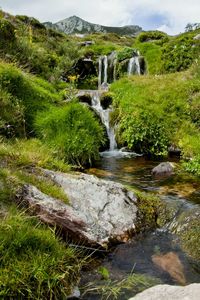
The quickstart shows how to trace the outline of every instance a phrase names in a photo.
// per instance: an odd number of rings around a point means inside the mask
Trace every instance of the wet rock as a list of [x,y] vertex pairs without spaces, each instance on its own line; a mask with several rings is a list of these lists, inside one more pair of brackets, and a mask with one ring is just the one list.
[[160,299],[167,300],[199,300],[200,290],[200,284],[194,283],[184,287],[177,286],[163,285],[158,285],[150,288],[138,294],[134,297],[128,300],[162,300]]
[[152,256],[152,260],[155,265],[156,265],[161,269],[170,274],[171,277],[178,283],[182,285],[186,285],[186,281],[184,273],[184,269],[183,265],[180,260],[178,256],[175,252],[169,252],[165,254],[155,254]]
[[152,174],[156,176],[162,176],[171,175],[173,173],[174,167],[173,163],[169,162],[163,162],[161,163],[152,170]]
[[137,199],[134,194],[126,189],[120,184],[99,179],[95,176],[83,174],[74,175],[70,174],[66,174],[45,170],[43,170],[45,176],[51,177],[51,179],[63,188],[69,199],[70,205],[66,205],[60,201],[41,193],[38,189],[30,185],[26,185],[24,189],[23,200],[40,219],[44,222],[61,228],[63,233],[70,236],[78,242],[95,246],[106,246],[111,242],[120,242],[128,240],[135,230],[137,219],[137,207],[136,205]]

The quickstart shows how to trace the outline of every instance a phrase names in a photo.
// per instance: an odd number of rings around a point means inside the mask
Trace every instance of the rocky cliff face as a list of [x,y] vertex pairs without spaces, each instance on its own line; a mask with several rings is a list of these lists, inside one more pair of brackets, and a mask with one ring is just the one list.
[[86,34],[99,32],[106,33],[116,33],[120,35],[134,35],[142,30],[142,28],[136,25],[133,25],[121,27],[111,27],[90,23],[76,16],[72,16],[72,17],[67,18],[58,22],[54,24],[50,22],[43,23],[47,26],[47,27],[55,29],[63,32],[67,34]]

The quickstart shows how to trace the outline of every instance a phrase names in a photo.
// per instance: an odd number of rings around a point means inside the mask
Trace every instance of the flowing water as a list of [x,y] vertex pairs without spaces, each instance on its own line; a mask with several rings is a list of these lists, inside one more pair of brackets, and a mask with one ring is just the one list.
[[141,73],[139,60],[139,56],[135,56],[131,58],[130,58],[128,66],[128,76],[133,75],[131,74],[136,74],[140,75]]
[[[179,238],[170,232],[167,226],[151,232],[137,236],[127,243],[118,245],[112,252],[101,261],[101,265],[108,269],[112,280],[120,280],[124,278],[134,270],[135,273],[147,275],[158,278],[162,283],[173,284],[180,284],[181,280],[177,281],[177,278],[173,276],[173,270],[168,272],[160,268],[156,265],[153,257],[159,252],[166,258],[169,255],[174,263],[174,269],[176,264],[182,269],[182,275],[184,283],[188,284],[194,282],[200,282],[200,268],[199,264],[187,256],[181,248]],[[104,156],[96,164],[96,166],[88,170],[88,174],[93,174],[101,178],[119,182],[149,193],[158,195],[165,201],[169,203],[178,203],[183,211],[195,208],[199,208],[200,202],[200,181],[194,177],[184,174],[175,174],[169,177],[161,178],[152,177],[151,171],[159,162],[147,160],[143,157],[139,156],[131,158],[116,156]],[[100,282],[98,273],[95,269],[85,274],[86,282],[96,280]],[[128,299],[135,294],[127,291],[120,299]],[[92,294],[83,299],[101,299],[101,297]]]
[[[117,53],[118,52],[114,51],[112,53],[108,55],[109,56],[105,55],[99,57],[98,66],[98,89],[101,90],[103,86],[103,88],[117,79],[117,68],[118,62]],[[135,52],[133,57],[130,58],[127,65],[127,75],[129,76],[134,74],[139,75],[143,74],[142,73],[140,60],[140,56],[139,52]]]
[[100,117],[102,122],[106,129],[109,141],[109,151],[113,151],[117,148],[117,144],[115,138],[114,128],[110,126],[110,113],[112,110],[112,108],[103,109],[100,102],[100,96],[99,91],[91,91],[92,104],[92,108],[97,112]]

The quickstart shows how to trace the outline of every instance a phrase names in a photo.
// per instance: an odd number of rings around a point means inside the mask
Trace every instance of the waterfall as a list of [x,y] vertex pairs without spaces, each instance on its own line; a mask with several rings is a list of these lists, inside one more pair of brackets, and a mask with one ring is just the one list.
[[102,82],[102,57],[99,57],[99,63],[98,78],[98,88],[100,89]]
[[109,151],[113,151],[117,149],[117,144],[115,138],[114,128],[110,127],[110,113],[112,110],[111,108],[103,109],[103,107],[101,105],[100,99],[100,95],[99,91],[93,91],[92,93],[91,91],[92,103],[92,108],[99,114],[100,118],[106,129],[110,144]]
[[103,57],[104,69],[104,76],[103,83],[107,84],[108,76],[107,71],[108,73],[108,59],[106,55]]
[[135,56],[131,58],[130,59],[128,65],[128,71],[127,69],[128,76],[133,75],[131,74],[136,74],[140,75],[141,73],[139,58],[139,56]]
[[100,56],[99,59],[99,64],[98,81],[98,87],[100,90],[103,84],[106,85],[108,82],[108,58],[105,54],[104,56]]

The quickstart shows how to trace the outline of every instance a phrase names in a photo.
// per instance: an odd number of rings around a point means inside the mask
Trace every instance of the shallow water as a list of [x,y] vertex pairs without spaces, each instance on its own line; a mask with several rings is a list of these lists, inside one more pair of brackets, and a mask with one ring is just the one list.
[[[200,181],[193,176],[179,172],[169,177],[155,177],[151,175],[151,169],[161,162],[147,160],[143,157],[134,157],[130,158],[117,156],[113,157],[105,156],[96,163],[95,167],[88,170],[88,174],[92,174],[105,179],[120,182],[126,185],[134,187],[142,191],[159,195],[164,201],[174,203],[179,203],[182,210],[187,210],[200,205]],[[120,280],[132,272],[143,274],[158,278],[162,283],[175,284],[180,284],[175,277],[154,264],[151,257],[157,253],[165,254],[173,252],[181,262],[186,283],[200,282],[200,273],[199,266],[186,255],[181,249],[178,238],[174,235],[168,232],[167,228],[162,228],[146,234],[138,236],[129,242],[125,244],[118,245],[111,254],[105,257],[101,264],[109,270],[111,279]],[[99,280],[99,275],[95,269],[85,274],[84,283],[91,280]],[[101,296],[89,295],[83,299],[101,299]],[[135,293],[126,292],[121,299],[127,299]],[[174,162],[178,164],[179,161]]]

